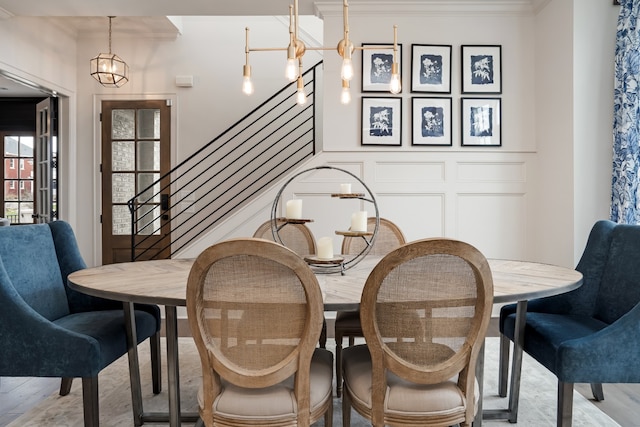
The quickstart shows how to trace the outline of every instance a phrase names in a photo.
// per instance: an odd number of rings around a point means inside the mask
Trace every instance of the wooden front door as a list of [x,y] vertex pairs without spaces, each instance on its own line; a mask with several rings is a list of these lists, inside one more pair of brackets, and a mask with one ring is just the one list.
[[[133,261],[132,248],[135,242],[135,260],[169,258],[171,252],[170,243],[170,221],[165,203],[169,193],[168,182],[156,182],[170,170],[170,109],[166,100],[146,100],[142,101],[102,101],[102,257],[103,264]],[[133,197],[134,215],[130,212],[129,202]]]

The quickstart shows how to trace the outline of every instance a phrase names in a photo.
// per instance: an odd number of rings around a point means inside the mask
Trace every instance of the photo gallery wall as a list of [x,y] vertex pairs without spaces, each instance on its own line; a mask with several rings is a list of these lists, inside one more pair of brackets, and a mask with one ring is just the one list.
[[[452,132],[453,126],[451,87],[452,65],[452,45],[411,44],[410,90],[412,94],[424,94],[424,96],[411,96],[411,146],[453,146]],[[461,79],[460,118],[461,146],[501,146],[501,98],[497,96],[502,94],[502,58],[501,45],[461,45],[460,50],[460,75]],[[361,103],[362,132],[361,145],[402,146],[402,98],[397,96],[362,96]],[[380,92],[388,93],[393,61],[392,45],[362,43],[362,93]],[[402,69],[402,45],[398,43],[399,51],[398,63]]]

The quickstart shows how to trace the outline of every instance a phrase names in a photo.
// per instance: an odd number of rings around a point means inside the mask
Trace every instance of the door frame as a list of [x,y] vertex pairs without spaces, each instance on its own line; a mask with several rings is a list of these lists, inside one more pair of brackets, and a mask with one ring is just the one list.
[[101,157],[102,143],[102,124],[100,120],[101,107],[103,101],[151,100],[166,100],[172,104],[170,122],[171,126],[170,137],[170,163],[175,165],[176,155],[177,125],[177,116],[176,112],[177,98],[177,94],[144,95],[146,94],[130,94],[116,95],[96,94],[93,98],[93,141],[94,139],[93,150],[94,165],[93,206],[94,217],[93,226],[93,240],[95,243],[92,248],[93,250],[93,265],[101,265],[102,255],[102,225],[100,221],[100,217],[102,212],[101,179],[100,165],[102,161]]

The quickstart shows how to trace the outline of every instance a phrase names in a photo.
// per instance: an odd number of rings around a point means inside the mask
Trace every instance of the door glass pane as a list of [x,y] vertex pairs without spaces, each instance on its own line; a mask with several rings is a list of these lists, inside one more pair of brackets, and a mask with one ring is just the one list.
[[33,216],[32,218],[33,212],[33,204],[34,203],[31,202],[27,203],[19,203],[19,223],[25,224],[26,223],[33,223],[34,221]]
[[135,110],[131,109],[116,109],[112,111],[112,139],[133,139],[135,135],[134,131],[135,127]]
[[135,196],[135,183],[134,179],[135,175],[132,173],[112,173],[112,203],[126,203]]
[[160,169],[160,145],[159,141],[140,141],[138,144],[137,166],[139,171],[156,171]]
[[139,234],[144,235],[160,235],[160,213],[161,215],[160,207],[156,205],[141,205],[137,211],[138,213],[138,228]]
[[34,200],[33,195],[33,181],[20,181],[19,185],[20,189],[19,194],[19,200],[22,201],[27,201],[31,202]]
[[160,203],[160,194],[159,196],[160,187],[159,183],[154,184],[149,190],[143,191],[150,185],[159,179],[160,176],[159,173],[140,173],[138,176],[138,190],[141,194],[139,201],[141,203],[145,203],[149,202]]
[[112,171],[133,171],[135,166],[135,162],[134,141],[114,141],[112,144]]
[[19,181],[15,180],[5,180],[5,184],[4,199],[7,201],[13,201],[18,200],[19,188]]
[[7,135],[4,139],[4,153],[5,157],[17,157],[18,155],[18,137],[8,136]]
[[4,178],[6,179],[17,178],[18,176],[18,159],[12,157],[8,159],[5,155],[5,159]]
[[131,235],[131,214],[127,205],[112,205],[112,231],[113,235]]
[[33,158],[23,158],[25,159],[20,159],[19,170],[21,180],[22,179],[32,179],[34,178],[33,173]]
[[138,139],[160,139],[160,109],[138,109]]

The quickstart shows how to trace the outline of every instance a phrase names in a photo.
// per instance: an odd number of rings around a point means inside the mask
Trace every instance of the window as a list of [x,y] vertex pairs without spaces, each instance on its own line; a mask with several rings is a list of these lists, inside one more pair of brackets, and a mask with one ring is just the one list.
[[34,180],[34,147],[35,139],[33,135],[17,134],[5,134],[0,137],[3,144],[4,169],[3,178],[5,183],[1,201],[2,211],[0,215],[6,217],[14,224],[23,223],[32,223],[34,211],[34,194],[33,190]]

